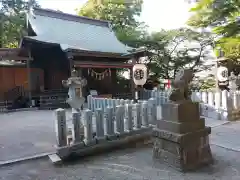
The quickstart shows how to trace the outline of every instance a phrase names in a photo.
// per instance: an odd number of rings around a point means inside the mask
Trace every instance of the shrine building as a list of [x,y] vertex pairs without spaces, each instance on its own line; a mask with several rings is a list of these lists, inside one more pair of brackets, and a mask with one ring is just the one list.
[[28,14],[27,23],[28,36],[23,37],[19,49],[4,49],[0,50],[0,55],[2,59],[22,61],[21,68],[13,65],[12,68],[4,66],[0,67],[1,80],[0,91],[0,98],[5,101],[15,97],[14,93],[22,93],[26,95],[31,99],[46,94],[50,95],[62,94],[66,95],[67,89],[63,87],[62,80],[66,80],[70,75],[71,70],[75,68],[83,77],[87,79],[86,94],[89,94],[90,90],[96,90],[99,96],[116,97],[122,92],[133,92],[133,83],[129,81],[128,90],[122,90],[116,79],[116,74],[118,69],[130,69],[132,72],[132,67],[135,61],[128,61],[132,58],[136,58],[136,54],[130,53],[133,49],[125,45],[118,40],[111,27],[111,23],[107,21],[99,20],[67,14],[57,11],[47,9],[35,8]]

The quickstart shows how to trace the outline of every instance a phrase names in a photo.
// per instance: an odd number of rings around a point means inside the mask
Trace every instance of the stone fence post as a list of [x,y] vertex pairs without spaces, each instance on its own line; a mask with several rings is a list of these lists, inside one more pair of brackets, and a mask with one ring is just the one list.
[[106,110],[106,117],[104,125],[105,123],[105,135],[108,137],[110,137],[114,135],[114,128],[113,113],[113,108],[111,107],[107,107]]
[[142,125],[141,118],[141,111],[140,113],[141,109],[140,110],[141,107],[139,103],[137,103],[133,105],[133,109],[134,117],[133,115],[134,119],[133,117],[134,121],[134,129],[138,130],[139,129],[141,128],[141,123]]
[[142,127],[148,127],[149,126],[148,115],[148,105],[147,101],[144,101],[142,104],[141,109]]
[[96,133],[96,137],[98,140],[104,138],[104,119],[103,110],[99,108],[97,110],[96,108],[95,115]]
[[55,122],[55,126],[57,141],[57,145],[58,147],[62,147],[67,146],[67,130],[66,117],[66,113],[64,109],[63,109],[60,108],[55,111],[56,115]]
[[83,115],[84,127],[84,143],[87,145],[93,142],[93,136],[92,121],[92,111],[88,109],[86,110],[85,110],[83,114],[85,115]]
[[81,141],[81,136],[80,136],[82,132],[81,131],[81,113],[79,112],[76,112],[72,113],[72,122],[73,126],[72,131],[73,143],[77,143]]
[[124,106],[122,105],[118,105],[116,108],[116,132],[117,134],[121,134],[124,133]]
[[149,122],[150,123],[154,124],[157,120],[157,106],[156,99],[154,98],[150,98],[148,101],[149,105],[148,103],[148,108]]
[[126,131],[129,132],[133,130],[133,115],[132,110],[133,112],[132,105],[133,104],[126,104],[125,107],[125,112],[126,126]]

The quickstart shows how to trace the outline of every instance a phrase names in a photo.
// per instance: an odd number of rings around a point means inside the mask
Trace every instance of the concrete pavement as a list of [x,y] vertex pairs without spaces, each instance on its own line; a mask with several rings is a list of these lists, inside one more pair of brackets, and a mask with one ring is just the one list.
[[[0,164],[6,161],[13,160],[34,156],[39,154],[43,154],[55,152],[54,143],[55,145],[54,116],[54,111],[48,110],[43,110],[39,111],[35,111],[17,112],[5,114],[0,114],[0,124],[1,122],[0,130],[1,134],[0,139]],[[210,142],[217,145],[228,148],[234,147],[234,149],[239,150],[240,146],[238,139],[240,132],[240,123],[236,123],[224,124],[227,122],[208,119],[206,119],[206,125],[213,127],[212,131],[211,140]],[[67,113],[67,116],[70,117],[70,113]],[[68,124],[72,124],[69,121]]]
[[27,161],[9,166],[0,167],[0,180],[67,180],[229,180],[240,180],[240,153],[231,151],[214,146],[212,146],[212,150],[215,160],[214,164],[203,168],[195,172],[187,173],[183,173],[176,171],[157,161],[153,161],[151,148],[127,149],[106,154],[103,156],[90,157],[83,160],[83,159],[76,162],[59,167],[53,166],[47,158],[31,161]]

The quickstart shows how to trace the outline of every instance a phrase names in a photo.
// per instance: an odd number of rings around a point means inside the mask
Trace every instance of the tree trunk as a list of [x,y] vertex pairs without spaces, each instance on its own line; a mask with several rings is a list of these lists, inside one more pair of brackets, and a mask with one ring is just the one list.
[[0,13],[0,48],[3,48],[3,43],[4,45],[3,40],[3,21],[4,19],[3,18],[4,14]]

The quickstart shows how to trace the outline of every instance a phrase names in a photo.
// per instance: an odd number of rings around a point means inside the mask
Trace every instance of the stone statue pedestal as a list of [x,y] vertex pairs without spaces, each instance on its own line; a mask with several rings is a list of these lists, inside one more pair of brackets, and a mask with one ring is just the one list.
[[153,149],[153,157],[165,163],[178,169],[183,171],[192,170],[202,165],[211,163],[213,161],[210,147],[209,142],[209,135],[211,132],[211,127],[205,127],[205,120],[202,118],[200,118],[199,111],[199,104],[190,100],[184,100],[177,102],[171,102],[167,103],[162,106],[162,119],[157,122],[157,127],[153,131],[154,144]]

